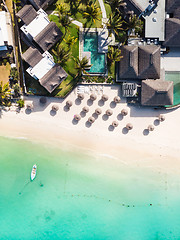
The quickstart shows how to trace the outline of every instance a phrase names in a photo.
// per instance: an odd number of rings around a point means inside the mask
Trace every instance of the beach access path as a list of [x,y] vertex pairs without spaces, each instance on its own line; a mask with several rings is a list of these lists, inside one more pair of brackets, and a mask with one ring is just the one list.
[[[168,171],[180,171],[180,161],[179,157],[180,153],[179,141],[180,133],[180,108],[172,110],[155,110],[151,108],[144,108],[132,106],[128,106],[123,98],[120,104],[114,105],[113,98],[119,94],[119,86],[103,86],[103,93],[108,95],[109,99],[103,104],[101,100],[102,92],[97,93],[96,85],[94,88],[97,98],[94,102],[89,101],[89,93],[84,93],[85,98],[81,101],[77,98],[77,87],[65,100],[56,98],[47,98],[47,103],[44,105],[40,105],[39,100],[40,97],[34,96],[25,97],[25,104],[33,104],[33,110],[30,111],[25,108],[18,113],[13,107],[8,111],[1,110],[0,127],[0,135],[14,137],[30,139],[54,145],[65,148],[69,145],[76,148],[85,149],[90,152],[94,151],[100,154],[114,157],[120,161],[122,156],[126,156],[128,161],[124,164],[144,164],[148,167],[152,167],[156,166],[156,169],[166,169],[168,165]],[[158,114],[164,114],[167,119],[163,122],[159,123],[157,120]],[[96,120],[91,126],[86,122],[90,116],[94,116]],[[128,115],[123,118],[120,113],[124,107],[128,110]],[[128,122],[133,123],[133,129],[128,132],[125,127]],[[66,100],[71,100],[73,105],[68,112],[66,105]],[[147,128],[149,124],[154,124],[155,128],[153,132],[148,132]],[[94,113],[97,107],[101,108],[102,114],[97,117]],[[74,121],[74,114],[80,114],[82,118],[79,122]],[[111,109],[114,113],[108,118],[105,113],[106,109]],[[89,111],[86,115],[82,113],[82,108],[89,105]],[[58,105],[59,109],[56,114],[51,110],[54,104]],[[114,120],[118,121],[119,125],[113,129],[111,125]]]

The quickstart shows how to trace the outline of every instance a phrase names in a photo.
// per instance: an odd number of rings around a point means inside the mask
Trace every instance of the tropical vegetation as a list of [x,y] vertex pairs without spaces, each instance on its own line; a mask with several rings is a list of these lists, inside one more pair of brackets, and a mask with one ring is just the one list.
[[3,84],[2,80],[0,83],[0,105],[9,106],[11,105],[10,97],[10,93],[11,89],[10,91],[9,84],[7,83]]

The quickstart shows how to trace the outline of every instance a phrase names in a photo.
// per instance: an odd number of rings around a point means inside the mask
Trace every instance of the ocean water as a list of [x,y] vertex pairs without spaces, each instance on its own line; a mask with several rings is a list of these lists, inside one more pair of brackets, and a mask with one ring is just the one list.
[[[49,146],[42,145],[21,139],[12,139],[0,137],[0,144],[1,148],[0,155],[0,240],[34,240],[38,239],[63,240],[146,240],[168,240],[180,239],[180,176],[171,175],[166,173],[154,172],[150,169],[143,169],[139,167],[131,167],[116,160],[104,157],[87,155],[79,151],[73,152],[69,149],[64,150]],[[35,162],[38,168],[36,179],[30,183],[30,176],[31,168]]]

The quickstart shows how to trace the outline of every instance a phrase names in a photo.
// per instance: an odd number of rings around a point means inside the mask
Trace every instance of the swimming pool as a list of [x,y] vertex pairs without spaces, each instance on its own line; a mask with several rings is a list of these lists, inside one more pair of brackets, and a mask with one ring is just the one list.
[[165,80],[168,81],[173,81],[174,85],[174,101],[173,105],[175,105],[180,104],[180,72],[166,72],[165,75]]
[[91,52],[91,61],[92,67],[88,70],[86,70],[87,72],[92,73],[105,73],[106,69],[105,64],[105,53],[98,53],[98,34],[94,32],[92,33],[88,33],[84,34],[84,52]]

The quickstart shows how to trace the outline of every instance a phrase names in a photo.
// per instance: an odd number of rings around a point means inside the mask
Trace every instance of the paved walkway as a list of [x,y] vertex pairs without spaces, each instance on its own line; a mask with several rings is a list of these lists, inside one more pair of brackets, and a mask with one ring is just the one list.
[[99,2],[102,14],[102,24],[105,28],[106,26],[107,21],[108,21],[105,7],[104,2],[103,0],[98,0]]

